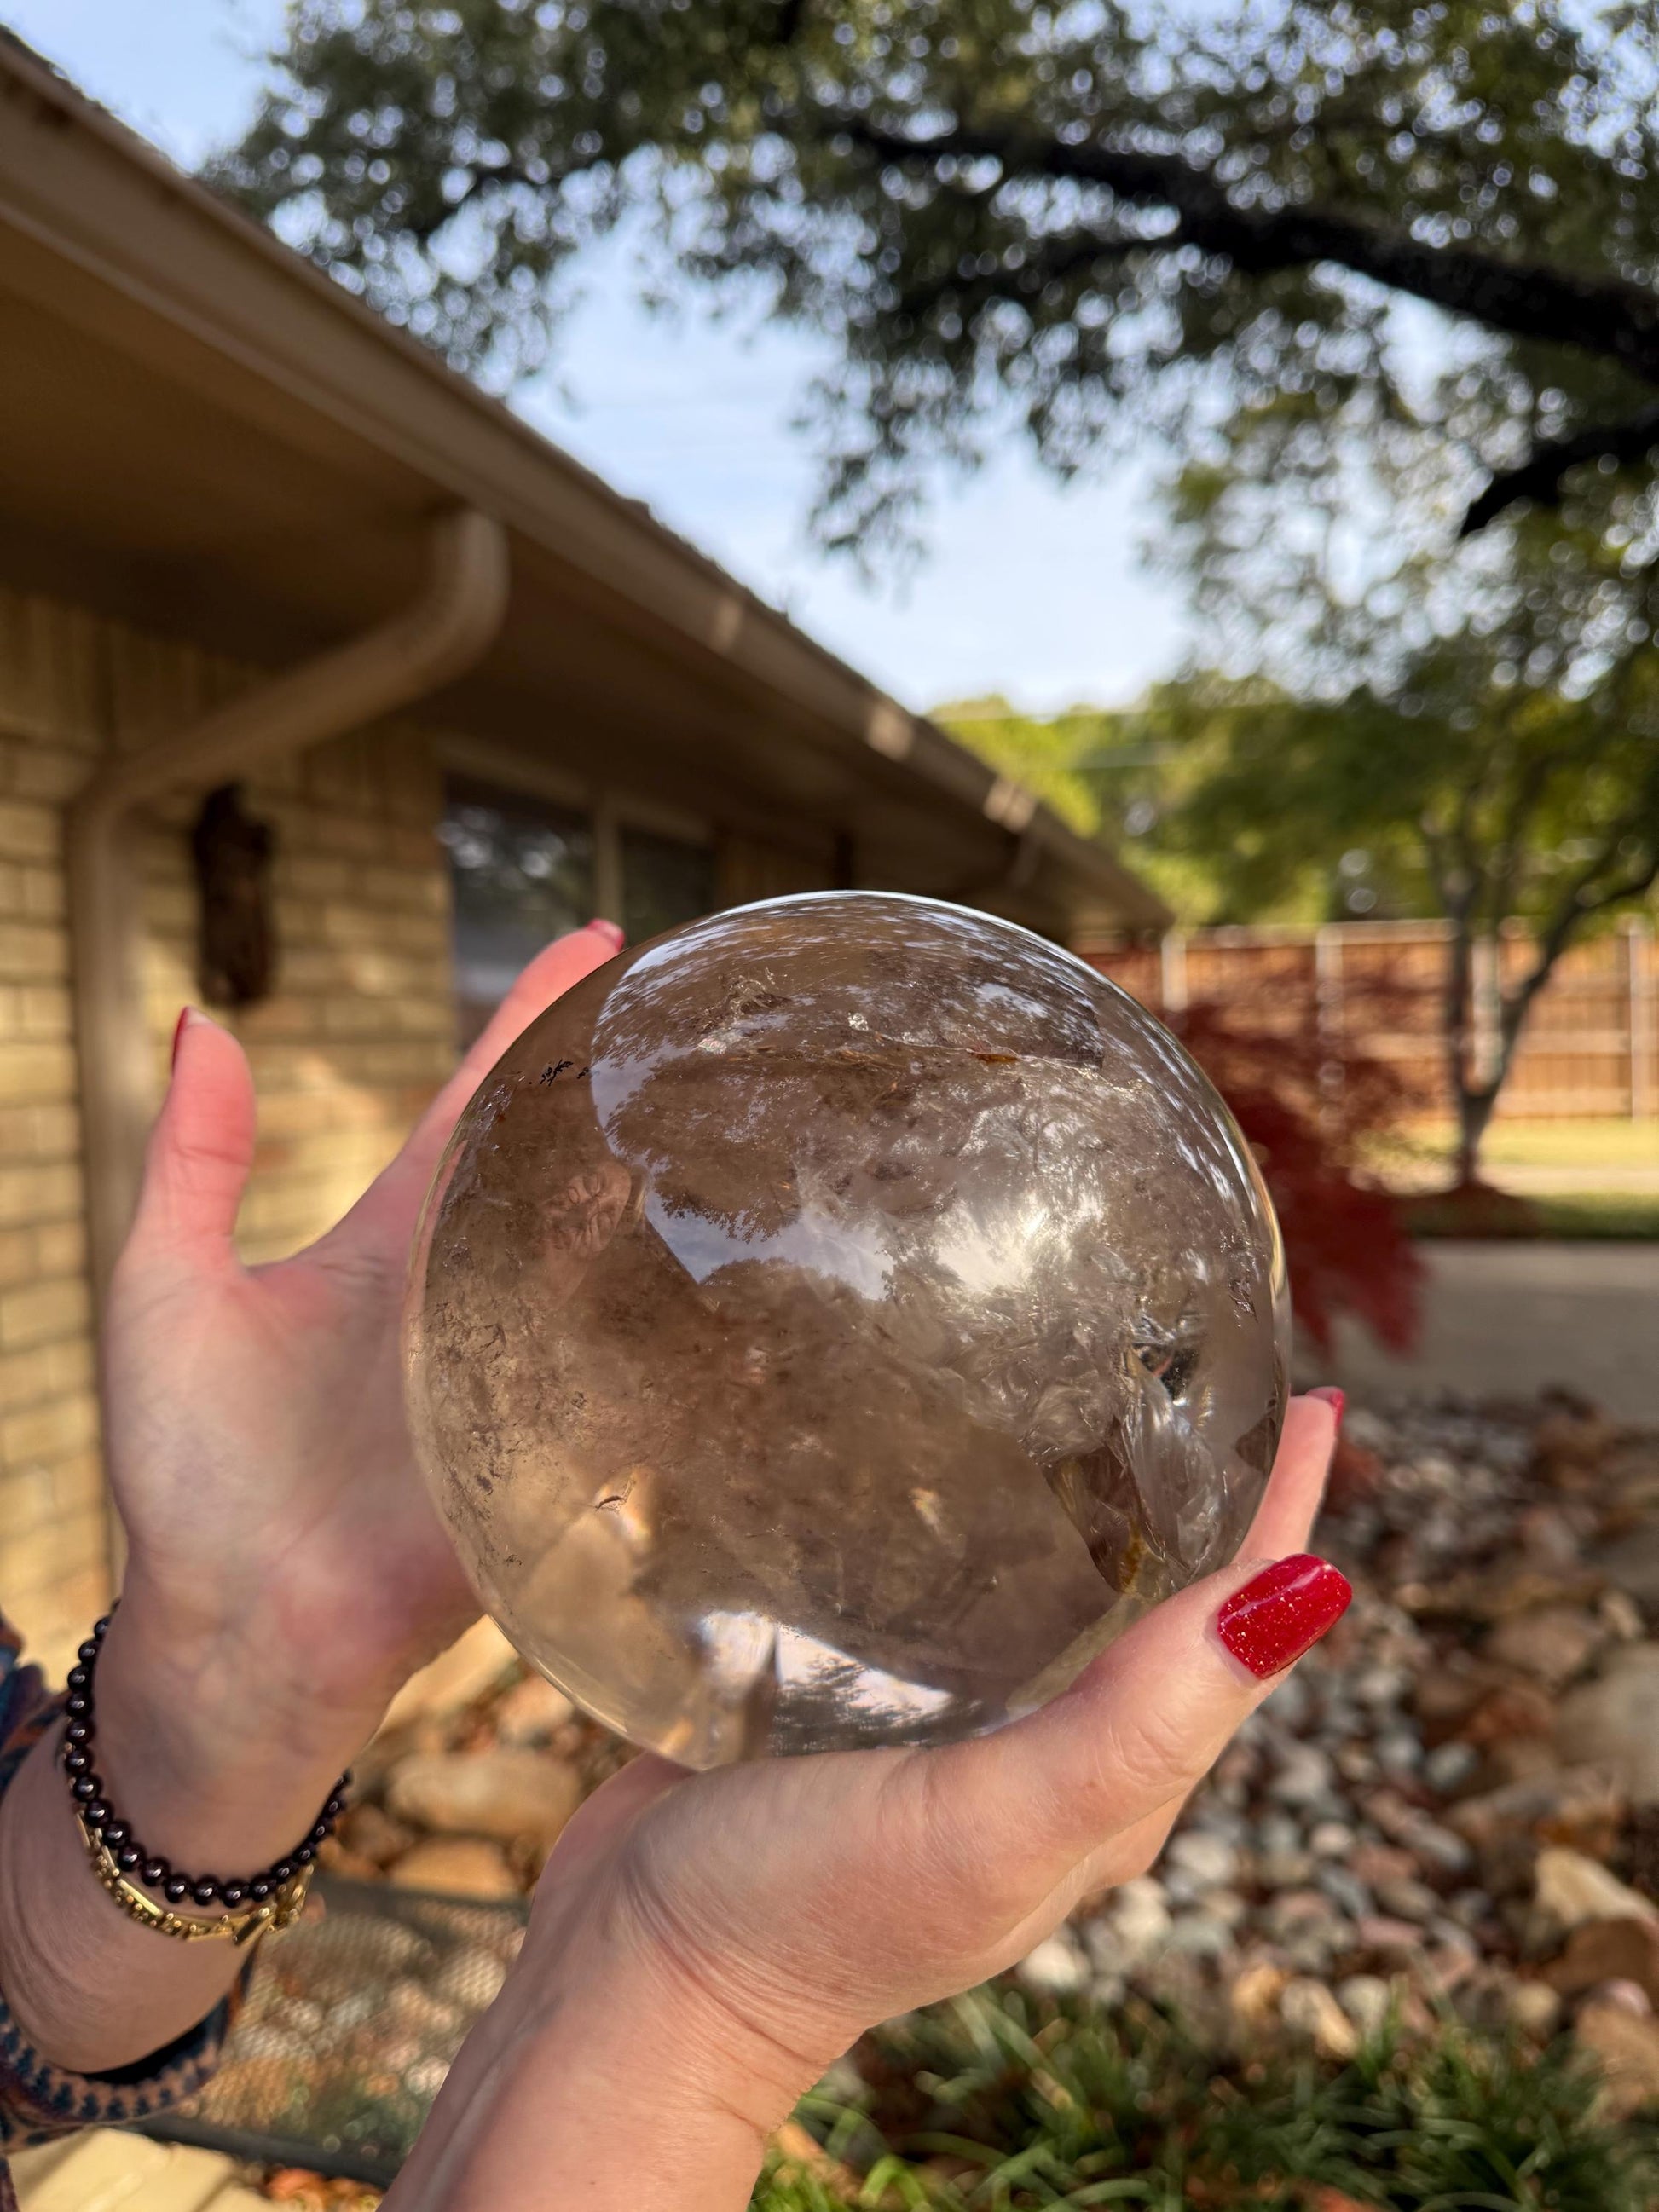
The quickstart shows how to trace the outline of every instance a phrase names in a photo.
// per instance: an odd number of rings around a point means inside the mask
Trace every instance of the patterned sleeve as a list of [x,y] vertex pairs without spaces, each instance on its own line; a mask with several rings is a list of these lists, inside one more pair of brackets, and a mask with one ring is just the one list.
[[[222,2004],[208,2019],[161,2052],[108,2074],[85,2077],[60,2069],[29,2049],[8,2010],[0,1987],[0,2212],[8,2212],[13,2201],[3,2161],[6,2152],[46,2136],[90,2124],[108,2124],[137,2120],[195,2091],[212,2069],[230,2016],[232,2002]],[[47,1692],[38,1668],[21,1662],[19,1639],[0,1617],[0,1793],[9,1784],[27,1754],[59,1716],[60,1700]]]

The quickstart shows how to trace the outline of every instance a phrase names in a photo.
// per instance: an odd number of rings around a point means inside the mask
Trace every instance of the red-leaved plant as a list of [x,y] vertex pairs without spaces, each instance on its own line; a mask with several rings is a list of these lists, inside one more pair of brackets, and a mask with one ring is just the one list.
[[1221,1091],[1260,1164],[1277,1210],[1286,1248],[1293,1305],[1297,1321],[1313,1342],[1328,1348],[1337,1314],[1352,1313],[1395,1352],[1408,1351],[1417,1334],[1422,1264],[1403,1225],[1395,1196],[1364,1176],[1362,1166],[1367,1139],[1396,1127],[1409,1097],[1395,1067],[1349,1048],[1335,1058],[1309,1026],[1298,1030],[1252,1028],[1245,1011],[1200,1000],[1172,1018],[1170,1024]]
[[[1345,1312],[1363,1322],[1391,1351],[1409,1351],[1418,1331],[1421,1263],[1403,1224],[1398,1200],[1366,1171],[1366,1156],[1376,1139],[1396,1129],[1421,1103],[1398,1065],[1368,1054],[1351,1039],[1334,1041],[1320,1034],[1313,994],[1288,982],[1261,985],[1239,998],[1195,998],[1180,1012],[1159,1012],[1221,1091],[1258,1160],[1278,1212],[1287,1251],[1293,1307],[1298,1324],[1313,1343],[1328,1349],[1335,1318]],[[1376,1029],[1400,1026],[1389,1018],[1390,988],[1381,977],[1372,979],[1363,1005],[1367,1024]],[[1146,961],[1105,955],[1093,963],[1125,985],[1150,980]]]

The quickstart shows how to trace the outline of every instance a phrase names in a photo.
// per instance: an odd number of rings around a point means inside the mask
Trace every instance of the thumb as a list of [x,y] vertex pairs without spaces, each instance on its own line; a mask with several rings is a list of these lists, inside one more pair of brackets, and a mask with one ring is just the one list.
[[198,1011],[186,1007],[175,1030],[173,1071],[167,1093],[149,1139],[142,1188],[127,1250],[147,1257],[187,1256],[197,1261],[228,1257],[237,1215],[252,1161],[257,1121],[252,1073],[240,1045],[228,1031]]
[[994,1734],[924,1755],[933,1802],[949,1803],[987,1873],[1002,1868],[1015,1894],[1030,1901],[1093,1863],[1139,1824],[1156,1824],[1201,1778],[1233,1732],[1288,1667],[1341,1618],[1352,1594],[1341,1572],[1304,1551],[1335,1441],[1337,1407],[1305,1397],[1291,1401],[1266,1497],[1252,1531],[1248,1558],[1170,1597],[1122,1634],[1048,1706]]
[[[1030,1880],[1040,1869],[1053,1887],[1132,1828],[1176,1803],[1199,1782],[1238,1726],[1288,1668],[1341,1618],[1353,1594],[1340,1570],[1311,1554],[1299,1553],[1275,1561],[1242,1561],[1175,1595],[1129,1630],[1053,1703],[997,1735],[954,1747],[952,1755],[981,1761],[986,1771],[977,1778],[986,1804],[980,1831],[991,1859],[1006,1856]],[[1000,1823],[989,1806],[993,1789],[1004,1810]]]

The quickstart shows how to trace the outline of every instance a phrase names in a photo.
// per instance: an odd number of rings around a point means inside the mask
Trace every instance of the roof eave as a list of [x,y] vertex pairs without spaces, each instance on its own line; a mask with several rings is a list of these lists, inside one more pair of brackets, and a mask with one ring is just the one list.
[[[953,803],[1038,844],[1048,863],[1132,927],[1158,927],[1170,919],[1164,904],[1102,845],[1079,836],[1024,789],[998,775],[928,719],[910,713],[659,522],[371,310],[262,227],[188,177],[9,33],[0,35],[0,113],[10,105],[21,127],[0,130],[0,214],[147,311],[172,323],[424,477],[434,497],[471,504],[636,599],[648,593],[655,615],[839,736],[924,784]],[[106,177],[66,167],[65,143],[140,172],[151,193],[112,191]],[[251,257],[262,280],[250,287],[245,272]]]

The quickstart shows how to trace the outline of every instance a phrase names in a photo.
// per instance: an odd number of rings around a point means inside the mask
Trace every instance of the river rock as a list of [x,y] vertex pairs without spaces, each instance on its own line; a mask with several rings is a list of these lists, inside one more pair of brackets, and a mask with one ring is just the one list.
[[392,1984],[385,1993],[383,2002],[384,2017],[389,2026],[428,2043],[446,2038],[458,2042],[465,2022],[455,2006],[414,1978],[404,1978]]
[[1270,1795],[1286,1805],[1303,1807],[1316,1805],[1332,1796],[1336,1775],[1330,1756],[1314,1745],[1297,1741],[1286,1748],[1279,1763],[1279,1769],[1269,1785]]
[[512,1646],[492,1620],[481,1618],[454,1644],[409,1680],[393,1701],[382,1724],[383,1730],[392,1730],[421,1718],[441,1718],[471,1705],[489,1690],[517,1657]]
[[501,1698],[494,1715],[498,1742],[515,1748],[544,1744],[574,1718],[575,1709],[570,1698],[544,1677],[533,1674],[514,1686]]
[[1235,1948],[1231,1924],[1199,1908],[1174,1917],[1167,1942],[1167,1953],[1173,1958],[1224,1960],[1231,1954]]
[[474,1837],[433,1837],[416,1844],[392,1870],[390,1880],[396,1887],[477,1899],[501,1899],[518,1894],[520,1885],[498,1844]]
[[1544,1982],[1517,1978],[1506,1988],[1504,2008],[1508,2021],[1523,2033],[1544,2040],[1554,2032],[1559,2020],[1561,2007],[1558,1994]]
[[1360,2042],[1359,2032],[1340,2002],[1322,1981],[1310,1977],[1297,1977],[1285,1984],[1279,1996],[1279,2019],[1291,2033],[1311,2044],[1319,2055],[1334,2062],[1341,2063],[1355,2055]]
[[1659,1642],[1648,1641],[1626,1645],[1615,1652],[1601,1678],[1572,1691],[1562,1703],[1558,1717],[1557,1741],[1565,1756],[1601,1761],[1615,1771],[1634,1804],[1659,1805]]
[[1659,2009],[1659,1921],[1631,1917],[1586,1922],[1573,1929],[1564,1954],[1544,1969],[1544,1981],[1562,1996],[1574,1997],[1608,1982],[1629,1981],[1644,1990],[1650,2006]]
[[1368,2040],[1380,2035],[1387,2025],[1393,2008],[1393,1993],[1390,1983],[1381,1976],[1361,1974],[1346,1977],[1337,1987],[1335,1994],[1344,2011],[1362,2038]]
[[1419,1959],[1424,1943],[1424,1931],[1420,1926],[1382,1915],[1371,1915],[1358,1922],[1355,1930],[1356,1942],[1366,1951],[1405,1960]]
[[1162,1949],[1170,1930],[1171,1917],[1163,1887],[1152,1876],[1141,1876],[1121,1884],[1115,1893],[1105,1922],[1121,1954],[1132,1965],[1152,1957]]
[[486,1837],[502,1843],[522,1838],[545,1848],[556,1838],[580,1802],[582,1784],[573,1768],[555,1757],[530,1750],[499,1747],[478,1752],[421,1755],[402,1761],[390,1778],[386,1796],[392,1814],[439,1834]]
[[1638,2017],[1620,2003],[1602,2002],[1588,2004],[1580,2014],[1574,2029],[1577,2040],[1599,2062],[1604,2078],[1601,2105],[1609,2118],[1619,2120],[1659,2101],[1659,2023],[1650,2018]]
[[508,1970],[505,1961],[479,1944],[458,1946],[445,1960],[433,1984],[434,1993],[474,2015],[493,2002],[505,1982]]
[[1425,1924],[1441,1911],[1441,1900],[1437,1893],[1419,1880],[1407,1876],[1379,1882],[1376,1888],[1376,1898],[1383,1912],[1396,1918]]
[[1019,1962],[1016,1970],[1020,1980],[1030,1988],[1042,1994],[1065,1995],[1077,1991],[1089,1978],[1089,1962],[1066,1930],[1061,1929],[1039,1944]]
[[1198,1891],[1224,1886],[1234,1879],[1238,1870],[1238,1852],[1224,1836],[1190,1830],[1176,1834],[1167,1846],[1164,1856],[1167,1866],[1184,1877]]
[[1537,1679],[1548,1688],[1559,1689],[1582,1670],[1604,1640],[1604,1631],[1594,1616],[1578,1607],[1547,1606],[1500,1621],[1490,1632],[1482,1645],[1485,1658]]
[[1540,1912],[1556,1926],[1570,1930],[1589,1922],[1644,1919],[1659,1926],[1659,1907],[1614,1876],[1608,1869],[1580,1851],[1556,1846],[1540,1851],[1534,1875],[1534,1899]]
[[413,1830],[390,1817],[381,1807],[371,1802],[351,1806],[343,1816],[338,1831],[341,1842],[353,1855],[382,1869],[395,1863],[417,1840]]
[[1655,1516],[1596,1553],[1591,1563],[1625,1594],[1642,1606],[1659,1611],[1659,1518]]
[[1626,1797],[1619,1776],[1607,1765],[1579,1765],[1516,1782],[1452,1806],[1447,1814],[1447,1825],[1476,1850],[1490,1850],[1506,1843],[1533,1841],[1568,1843],[1593,1852],[1611,1850],[1625,1809]]
[[1425,1783],[1439,1795],[1449,1795],[1471,1778],[1479,1765],[1479,1753],[1472,1744],[1453,1738],[1437,1746],[1424,1760],[1423,1775]]
[[1229,2002],[1236,2021],[1246,2033],[1258,2033],[1276,2019],[1281,1994],[1291,1978],[1283,1968],[1268,1961],[1257,1961],[1244,1966],[1231,1983]]
[[1346,1867],[1337,1861],[1320,1864],[1314,1877],[1319,1888],[1344,1914],[1355,1920],[1369,1916],[1376,1911],[1376,1899],[1369,1887]]

